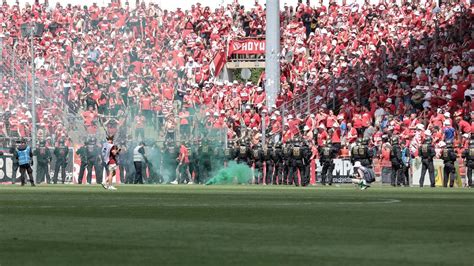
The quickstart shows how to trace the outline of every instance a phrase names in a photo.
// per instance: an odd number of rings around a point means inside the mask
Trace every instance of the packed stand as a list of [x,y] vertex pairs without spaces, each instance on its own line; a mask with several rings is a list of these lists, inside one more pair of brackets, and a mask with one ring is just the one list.
[[[212,10],[198,3],[189,10],[162,11],[156,4],[139,4],[136,9],[113,1],[107,7],[58,5],[53,10],[38,4],[23,7],[3,5],[0,18],[8,43],[16,43],[18,53],[28,57],[29,47],[27,38],[19,38],[22,24],[36,22],[45,26],[41,37],[35,38],[37,75],[48,93],[60,97],[71,113],[79,112],[89,133],[94,134],[102,127],[112,135],[126,123],[126,117],[133,117],[136,136],[144,138],[146,124],[164,131],[166,138],[173,139],[177,130],[185,136],[197,130],[200,135],[210,129],[224,129],[229,140],[247,140],[252,146],[261,143],[261,120],[265,119],[267,140],[286,143],[298,137],[303,138],[316,150],[330,140],[338,149],[341,156],[348,156],[350,149],[359,137],[368,138],[382,160],[388,160],[383,150],[393,136],[398,136],[414,157],[427,136],[431,136],[438,152],[447,142],[453,142],[455,147],[466,146],[470,137],[473,83],[472,7],[465,2],[444,4],[437,8],[435,1],[422,5],[397,5],[392,1],[374,5],[336,5],[311,7],[301,4],[293,8],[285,5],[281,14],[282,55],[281,91],[275,106],[266,106],[264,82],[258,84],[218,81],[213,72],[214,55],[225,48],[227,38],[264,36],[265,12],[263,6],[243,7],[236,3]],[[312,109],[288,108],[288,104],[310,94]]]

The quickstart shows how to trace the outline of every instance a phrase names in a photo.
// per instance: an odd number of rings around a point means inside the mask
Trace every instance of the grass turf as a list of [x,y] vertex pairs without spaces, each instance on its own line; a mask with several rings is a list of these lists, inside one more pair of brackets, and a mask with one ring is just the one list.
[[460,189],[373,188],[366,191],[357,190],[352,187],[308,188],[245,186],[121,186],[118,191],[106,191],[98,186],[59,186],[28,187],[0,186],[0,265],[129,265],[133,264],[164,265],[474,265],[474,233],[474,190]]

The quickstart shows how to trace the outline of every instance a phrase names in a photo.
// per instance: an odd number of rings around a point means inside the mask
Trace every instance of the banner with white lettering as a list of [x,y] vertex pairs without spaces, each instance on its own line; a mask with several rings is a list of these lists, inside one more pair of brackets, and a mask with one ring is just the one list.
[[237,39],[235,40],[231,40],[229,43],[228,56],[234,55],[235,54],[246,55],[253,54],[251,55],[261,54],[265,54],[265,40],[263,39]]
[[[353,181],[351,181],[353,174],[353,166],[350,160],[348,159],[335,159],[334,162],[333,179],[333,183],[350,183]],[[321,177],[322,166],[319,161],[319,160],[316,161],[317,165],[317,177],[319,181]]]

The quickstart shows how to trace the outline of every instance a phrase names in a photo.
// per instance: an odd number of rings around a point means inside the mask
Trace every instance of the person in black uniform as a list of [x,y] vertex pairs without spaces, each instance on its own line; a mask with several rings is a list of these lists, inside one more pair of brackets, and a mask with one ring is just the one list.
[[178,184],[177,176],[178,159],[179,161],[178,155],[179,157],[179,148],[174,144],[172,140],[168,140],[165,144],[166,150],[164,161],[164,167],[167,172],[169,172],[169,180],[171,184]]
[[466,177],[468,181],[468,186],[471,187],[473,186],[472,181],[472,174],[474,167],[474,139],[471,139],[469,143],[469,147],[463,151],[462,156],[463,159],[464,157],[466,169]]
[[424,183],[424,179],[426,174],[427,169],[428,170],[431,186],[431,187],[435,187],[435,176],[434,165],[433,160],[436,155],[435,149],[434,148],[431,143],[432,142],[431,137],[427,137],[424,142],[419,148],[418,152],[421,158],[422,162],[422,167],[420,179],[420,184],[419,182],[420,187],[423,187]]
[[211,161],[212,151],[207,139],[204,139],[199,147],[198,152],[200,158],[199,159],[199,180],[195,181],[205,184],[210,177],[211,167]]
[[94,168],[95,172],[96,180],[97,185],[102,183],[103,173],[103,169],[101,159],[101,148],[97,145],[97,140],[94,136],[93,138],[90,138],[87,144],[87,183],[91,185],[92,179],[92,169]]
[[271,156],[272,150],[272,146],[266,144],[262,146],[262,159],[265,164],[265,174],[264,176],[265,184],[270,185],[268,184],[276,183],[274,179],[273,180],[273,175],[274,167]]
[[302,186],[306,186],[309,184],[310,180],[310,168],[312,153],[311,148],[305,140],[303,143],[303,158],[304,170],[304,174],[301,175],[301,182]]
[[59,146],[54,149],[54,154],[56,159],[55,162],[55,167],[53,179],[53,183],[57,185],[58,178],[58,174],[61,168],[61,172],[62,184],[66,183],[65,182],[66,176],[66,167],[68,162],[67,159],[69,151],[68,147],[65,144],[64,138],[59,141]]
[[273,165],[274,171],[273,170],[272,176],[273,184],[282,184],[283,180],[283,168],[284,170],[282,159],[282,153],[281,142],[276,142],[271,151],[271,164]]
[[299,185],[298,181],[297,170],[299,170],[301,177],[304,173],[304,169],[303,158],[304,158],[303,149],[299,140],[295,138],[291,151],[291,165],[288,177],[288,184],[297,186]]
[[241,164],[245,164],[249,165],[251,163],[249,159],[250,159],[250,150],[248,145],[249,144],[242,140],[241,139],[238,149],[237,159],[237,163]]
[[13,142],[11,147],[9,151],[12,156],[12,174],[11,181],[12,179],[12,184],[15,184],[16,180],[17,173],[19,168],[18,156],[17,151],[17,147],[19,143],[20,145],[20,141],[16,141],[14,142]]
[[282,148],[282,170],[281,172],[282,176],[281,175],[282,182],[279,184],[287,185],[289,182],[289,174],[291,166],[292,149],[293,143],[292,141],[288,141],[290,142],[284,144]]
[[227,146],[225,150],[224,151],[224,166],[227,167],[230,161],[233,160],[234,156],[234,145],[233,141],[229,141]]
[[391,171],[391,184],[394,188],[397,184],[397,181],[401,179],[402,169],[403,165],[401,149],[399,145],[399,143],[398,138],[393,138],[392,141],[392,148],[390,152],[390,159],[392,166]]
[[263,169],[263,150],[261,145],[259,142],[259,144],[253,147],[252,150],[252,159],[254,166],[254,176],[255,178],[254,183],[257,184],[263,183],[262,177]]
[[120,156],[118,156],[118,161],[119,177],[120,181],[122,184],[127,182],[127,178],[129,167],[128,169],[128,165],[131,163],[128,161],[131,157],[127,156],[129,153],[129,148],[126,140],[123,139],[119,141],[118,142],[119,147],[121,147]]
[[320,147],[318,148],[318,152],[320,156],[320,164],[322,165],[321,178],[321,183],[322,185],[326,185],[326,180],[328,183],[328,185],[332,185],[333,178],[332,174],[335,166],[334,161],[337,155],[337,149],[333,146],[331,141],[327,140],[325,145],[324,147]]
[[361,146],[359,146],[359,160],[361,163],[361,165],[368,169],[369,172],[372,171],[372,160],[374,152],[369,147],[369,139],[367,138],[363,138],[362,141]]
[[358,138],[354,146],[352,147],[351,152],[350,158],[352,165],[356,165],[355,164],[356,161],[360,161],[361,158],[360,153],[362,147],[362,139],[360,138]]
[[88,164],[87,155],[87,148],[88,140],[86,140],[84,144],[76,151],[76,155],[80,156],[81,163],[78,177],[78,184],[82,184],[83,179],[84,175],[86,169]]
[[443,187],[447,187],[448,183],[448,179],[449,181],[449,186],[452,187],[454,186],[454,182],[456,177],[455,172],[455,162],[457,158],[455,151],[454,151],[452,142],[447,142],[446,147],[442,150],[441,157],[444,163],[443,176]]
[[194,173],[194,176],[195,180],[199,180],[198,176],[199,172],[198,166],[199,158],[198,149],[197,145],[192,145],[189,141],[188,143],[187,141],[186,146],[189,147],[189,153],[188,157],[189,161],[189,170],[192,176]]
[[37,183],[41,183],[45,181],[49,184],[51,182],[50,178],[49,167],[49,162],[50,164],[52,158],[50,150],[45,146],[46,142],[43,140],[39,142],[39,146],[33,153],[35,157],[36,155],[37,161]]
[[216,143],[218,144],[213,147],[212,148],[212,160],[210,160],[211,162],[211,172],[213,172],[217,171],[223,167],[224,165],[224,159],[225,161],[224,155],[223,144],[221,143]]

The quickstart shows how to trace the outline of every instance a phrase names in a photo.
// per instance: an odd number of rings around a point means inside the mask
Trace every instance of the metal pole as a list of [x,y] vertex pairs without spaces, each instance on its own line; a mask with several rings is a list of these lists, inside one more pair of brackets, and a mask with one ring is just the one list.
[[356,69],[357,73],[357,98],[360,104],[361,100],[361,87],[360,83],[361,75],[360,76],[361,69],[360,64],[357,64],[357,71]]
[[265,73],[266,77],[265,86],[267,106],[271,106],[275,104],[277,96],[280,90],[280,17],[279,0],[266,0],[266,40],[265,42],[266,46]]
[[32,55],[31,62],[32,79],[31,86],[31,92],[32,108],[31,106],[32,112],[32,149],[34,150],[36,146],[36,108],[35,87],[35,62],[34,64],[35,59],[34,38],[34,33],[33,35],[34,27],[34,23],[31,27],[31,57]]
[[[4,65],[3,58],[3,35],[0,34],[0,64],[3,65]],[[0,82],[4,81],[3,80],[3,71],[4,71],[2,67],[0,70]]]
[[14,46],[12,46],[11,55],[12,55],[11,64],[12,76],[15,81],[15,69],[14,65],[15,59],[15,52],[14,48],[13,50]]

